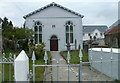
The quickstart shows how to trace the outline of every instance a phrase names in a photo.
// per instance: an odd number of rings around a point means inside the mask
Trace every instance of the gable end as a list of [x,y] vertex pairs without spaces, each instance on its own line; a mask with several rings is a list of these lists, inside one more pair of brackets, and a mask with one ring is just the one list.
[[54,6],[58,7],[67,11],[81,17],[82,19],[84,16],[78,13],[71,10],[60,5],[53,2],[53,3],[47,5],[41,8],[30,13],[22,17],[25,19],[30,16],[39,12],[49,7]]

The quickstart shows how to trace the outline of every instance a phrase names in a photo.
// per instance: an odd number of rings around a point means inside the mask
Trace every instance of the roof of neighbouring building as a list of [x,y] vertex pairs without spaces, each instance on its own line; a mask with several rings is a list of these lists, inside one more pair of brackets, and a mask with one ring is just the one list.
[[112,28],[120,24],[120,19],[118,20],[112,24],[109,28]]
[[120,19],[118,20],[109,27],[109,28],[105,33],[105,35],[110,34],[120,33]]
[[47,5],[41,8],[30,13],[22,17],[26,19],[28,17],[41,11],[49,7],[54,6],[59,7],[69,12],[74,14],[83,18],[84,16],[76,12],[74,12],[74,11],[60,5],[55,3],[55,2],[52,3]]
[[83,32],[86,33],[92,32],[96,29],[100,31],[100,32],[104,32],[109,29],[108,28],[106,25],[86,25],[84,26],[83,27]]
[[110,29],[105,32],[106,36],[108,34],[113,34],[120,33],[120,24]]

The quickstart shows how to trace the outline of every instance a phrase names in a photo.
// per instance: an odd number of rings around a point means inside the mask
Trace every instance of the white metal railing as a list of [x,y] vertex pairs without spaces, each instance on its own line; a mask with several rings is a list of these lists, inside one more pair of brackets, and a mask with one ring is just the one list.
[[8,69],[7,69],[9,73],[8,72],[9,76],[9,81],[12,81],[11,77],[12,79],[12,74],[11,70],[12,72],[12,67],[13,65],[11,64],[14,64],[14,60],[16,57],[16,55],[13,56],[10,52],[8,59],[7,57],[6,59],[6,55],[7,54],[3,53],[1,58],[0,59],[0,63],[2,66],[2,71],[1,69],[2,74],[1,72],[2,76],[2,82],[6,81],[4,80],[5,78],[5,64],[9,64],[9,65]]
[[[81,49],[79,53],[81,54],[79,54],[80,60],[80,64],[70,64],[70,58],[71,60],[70,53],[68,50],[67,59],[68,64],[66,65],[62,65],[58,64],[59,62],[59,60],[57,60],[57,65],[47,65],[48,57],[46,50],[45,53],[44,57],[45,63],[45,65],[36,65],[35,63],[36,59],[34,51],[33,52],[32,58],[33,62],[33,81],[35,81],[35,68],[38,67],[45,67],[45,72],[46,72],[46,67],[57,67],[57,81],[59,81],[58,76],[59,76],[58,73],[58,67],[68,67],[68,83],[70,80],[70,71],[69,73],[70,67],[75,67],[73,66],[78,67],[79,67],[79,81],[82,81],[82,54]],[[44,72],[44,78],[46,75],[46,73],[45,74]],[[45,79],[46,79],[47,78],[45,78]],[[45,81],[45,80],[44,79],[44,81]]]
[[118,64],[120,60],[119,53],[120,55],[119,49],[109,48],[93,48],[89,49],[89,60],[91,64],[91,68],[92,67],[96,69],[102,73],[100,74],[104,74],[112,78],[112,79],[116,79],[120,80],[119,75],[119,69],[118,71],[119,67]]
[[[36,64],[36,58],[34,50],[32,56],[32,62],[33,60],[32,65],[32,71],[29,72],[29,59],[24,51],[20,51],[22,52],[18,55],[17,59],[15,54],[14,56],[10,53],[8,58],[7,59],[4,52],[3,55],[1,59],[0,60],[0,64],[2,64],[2,81],[4,81],[4,64],[13,64],[14,66],[15,81],[21,81],[19,80],[26,81],[30,81],[31,78],[34,83],[36,80],[36,68],[39,67],[45,67],[44,76],[44,81],[46,81],[47,77],[46,79],[47,74],[46,72],[48,67],[56,67],[57,81],[59,81],[59,73],[57,72],[61,71],[58,69],[61,67],[67,67],[68,69],[67,73],[68,78],[67,78],[69,83],[70,79],[71,75],[70,75],[72,67],[76,67],[78,68],[77,73],[78,71],[78,80],[79,82],[84,80],[83,73],[84,73],[83,69],[83,65],[85,64],[89,64],[90,66],[91,71],[92,71],[94,67],[95,68],[99,71],[101,72],[101,77],[99,79],[103,80],[103,76],[102,78],[103,73],[109,76],[109,75],[113,75],[111,77],[113,76],[116,71],[117,71],[119,70],[114,70],[115,67],[117,67],[116,69],[118,68],[117,65],[114,65],[120,61],[120,59],[116,57],[118,55],[114,55],[118,53],[116,53],[114,54],[112,49],[112,47],[110,51],[104,54],[104,49],[102,48],[100,48],[99,51],[95,51],[95,48],[94,50],[90,49],[89,52],[89,62],[83,62],[82,59],[83,56],[80,48],[79,54],[80,55],[78,55],[80,59],[78,60],[80,60],[79,64],[70,64],[70,60],[71,58],[70,53],[68,50],[67,57],[67,63],[69,64],[59,64],[59,59],[55,59],[57,60],[56,63],[58,63],[54,65],[50,65],[46,64],[48,63],[48,56],[46,50],[45,53],[44,57],[45,63],[45,65],[42,65]],[[11,70],[10,72],[9,70],[9,80],[11,80]],[[91,81],[93,81],[92,73],[90,73]],[[105,73],[105,69],[110,72],[109,74]],[[110,67],[108,67],[109,68],[111,69],[107,70],[107,67],[105,64],[106,64]],[[23,78],[22,80],[19,73],[20,71],[21,73],[21,74]],[[12,65],[9,66],[10,70],[12,69],[11,68]],[[59,58],[58,56],[57,58]]]

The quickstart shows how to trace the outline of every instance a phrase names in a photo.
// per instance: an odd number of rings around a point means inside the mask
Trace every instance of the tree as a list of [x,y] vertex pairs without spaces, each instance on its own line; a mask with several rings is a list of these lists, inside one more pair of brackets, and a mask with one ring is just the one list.
[[12,21],[10,21],[9,23],[10,24],[8,25],[13,27]]
[[21,47],[21,49],[26,50],[28,50],[28,39],[31,39],[33,34],[34,34],[33,30],[28,28],[21,28],[15,27],[14,30],[13,36],[14,36],[13,40],[17,43],[18,40]]
[[[8,22],[8,18],[7,20],[6,16],[3,20],[2,26],[3,30],[2,35],[3,33],[3,39],[7,42],[8,42],[9,45],[12,45],[12,43],[15,44],[11,47],[9,48],[15,48],[16,50],[16,45],[18,42],[19,40],[21,43],[22,49],[27,49],[28,48],[27,44],[28,46],[28,39],[32,38],[32,37],[34,33],[32,29],[26,28],[24,28],[20,27],[22,28],[17,27],[13,27],[12,21]],[[4,42],[3,43],[6,49],[7,48],[10,46],[6,46],[8,45]],[[11,43],[9,41],[10,39]]]
[[7,17],[4,17],[2,24],[2,29],[4,30],[8,25],[9,24],[8,19]]
[[2,33],[3,37],[8,38],[6,39],[12,40],[13,36],[12,38],[14,31],[12,26],[8,26],[6,27],[5,28]]
[[14,34],[14,40],[25,39],[32,38],[32,36],[34,33],[32,29],[26,28],[22,28],[14,27],[14,31],[13,36]]

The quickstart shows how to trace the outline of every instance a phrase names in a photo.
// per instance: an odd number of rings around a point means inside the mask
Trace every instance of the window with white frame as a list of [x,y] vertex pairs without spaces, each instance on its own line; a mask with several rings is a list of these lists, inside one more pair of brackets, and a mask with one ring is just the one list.
[[73,43],[73,23],[70,21],[68,21],[65,26],[66,26],[66,43]]
[[99,35],[97,34],[99,33],[95,33],[95,36]]
[[38,21],[36,21],[35,24],[34,29],[35,33],[34,38],[35,36],[35,43],[40,44],[38,43],[42,43],[42,23]]

